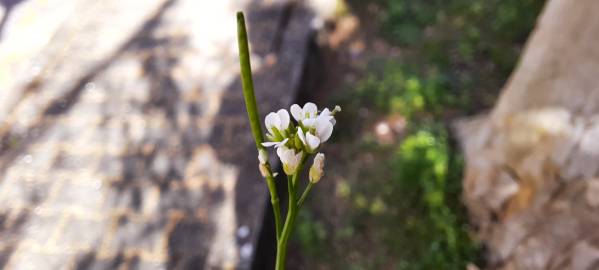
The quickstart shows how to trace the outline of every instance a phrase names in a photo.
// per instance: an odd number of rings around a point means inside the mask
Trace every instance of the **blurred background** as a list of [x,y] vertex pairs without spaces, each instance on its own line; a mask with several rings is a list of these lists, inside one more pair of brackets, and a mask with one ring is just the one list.
[[538,0],[512,1],[463,0],[440,1],[382,0],[355,1],[338,1],[334,15],[317,34],[316,41],[320,62],[308,68],[308,72],[314,72],[314,83],[303,94],[304,100],[314,100],[327,105],[340,104],[344,110],[335,131],[333,144],[328,144],[325,150],[328,160],[325,180],[320,182],[305,211],[301,212],[295,236],[294,260],[301,269],[464,269],[476,266],[485,268],[484,247],[474,236],[461,198],[464,161],[452,123],[461,118],[490,110],[515,66],[544,3]]
[[598,223],[593,207],[599,207],[596,160],[599,150],[595,121],[597,52],[593,45],[599,29],[596,17],[599,5],[590,0],[574,3],[558,0],[263,0],[215,1],[173,0],[0,0],[0,269],[269,269],[274,258],[273,233],[266,186],[256,170],[256,156],[241,94],[236,38],[235,11],[244,10],[248,23],[256,93],[262,114],[308,100],[325,107],[342,106],[333,138],[322,150],[327,156],[326,172],[300,213],[290,249],[289,269],[596,269],[599,253],[591,232]]

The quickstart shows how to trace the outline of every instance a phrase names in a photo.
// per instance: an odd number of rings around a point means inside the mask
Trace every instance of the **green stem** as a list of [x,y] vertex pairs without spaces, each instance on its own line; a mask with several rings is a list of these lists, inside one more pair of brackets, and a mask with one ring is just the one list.
[[286,219],[281,237],[278,242],[277,247],[276,259],[276,263],[275,270],[284,270],[285,268],[288,240],[292,230],[292,227],[295,221],[297,207],[296,203],[295,192],[293,185],[293,178],[296,178],[297,173],[292,176],[294,177],[289,176],[288,181],[288,198],[289,196],[288,205],[288,210]]
[[[257,150],[265,150],[261,143],[264,141],[263,134],[260,123],[260,119],[257,107],[253,83],[247,33],[244,16],[242,12],[237,12],[237,20],[238,42],[242,87],[244,99],[252,133],[254,138]],[[267,184],[271,198],[271,202],[273,209],[275,221],[276,235],[278,241],[281,235],[282,226],[281,222],[279,200],[274,180],[270,166],[267,161],[266,167],[268,170],[268,175],[266,179]]]
[[300,210],[307,196],[311,190],[314,184],[311,182],[309,182],[308,185],[301,196],[297,204],[297,208]]
[[[275,225],[276,233],[276,237],[277,241],[279,240],[282,232],[282,227],[280,209],[280,205],[279,198],[277,194],[276,186],[274,180],[272,176],[270,176],[266,178],[266,179],[269,191],[271,195],[271,203],[273,207]],[[274,196],[271,194],[275,194]]]
[[277,270],[284,270],[285,266],[287,251],[288,241],[294,226],[296,217],[297,216],[298,206],[296,198],[296,194],[295,187],[304,165],[307,158],[307,154],[303,154],[302,159],[296,171],[292,176],[288,176],[288,208],[286,220],[283,229],[282,234],[280,238],[277,243],[276,265],[275,268]]

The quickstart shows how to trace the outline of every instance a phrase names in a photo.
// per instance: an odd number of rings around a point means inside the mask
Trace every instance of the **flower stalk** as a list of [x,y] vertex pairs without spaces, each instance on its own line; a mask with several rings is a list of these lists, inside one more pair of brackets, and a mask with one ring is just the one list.
[[[323,177],[324,155],[317,150],[331,137],[336,121],[334,115],[342,110],[337,106],[332,110],[325,108],[319,111],[315,103],[308,102],[302,107],[294,103],[290,108],[292,120],[288,111],[283,109],[267,114],[264,120],[267,132],[265,141],[261,125],[254,92],[247,33],[243,13],[237,12],[238,41],[243,94],[252,132],[258,152],[258,168],[260,173],[266,180],[271,200],[275,222],[277,247],[275,270],[284,270],[289,239],[294,227],[297,214],[313,187]],[[276,173],[273,173],[268,158],[267,147],[274,147],[283,168],[283,172],[287,175],[288,207],[284,224],[282,221],[279,199],[275,182]],[[316,155],[309,171],[308,184],[298,199],[298,190],[300,186],[300,177],[305,164],[309,157]]]

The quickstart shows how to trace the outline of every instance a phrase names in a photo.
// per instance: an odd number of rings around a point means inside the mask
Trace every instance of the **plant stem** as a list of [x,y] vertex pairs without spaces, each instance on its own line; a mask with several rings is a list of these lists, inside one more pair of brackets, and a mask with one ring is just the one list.
[[[254,90],[250,59],[248,40],[244,16],[242,12],[237,12],[237,21],[238,43],[242,86],[244,99],[252,132],[255,142],[257,150],[265,150],[261,143],[264,141],[262,129],[261,129],[259,113],[257,109],[256,100]],[[276,187],[270,166],[267,161],[265,165],[268,170],[268,175],[266,176],[266,180],[270,195],[275,219],[276,237],[278,242],[281,235],[282,226],[281,222],[279,200]]]
[[311,182],[309,182],[308,185],[301,196],[297,204],[297,208],[300,210],[307,196],[311,190],[314,184]]
[[268,176],[266,179],[269,191],[271,195],[271,200],[270,200],[273,208],[276,233],[276,238],[278,242],[282,232],[282,228],[280,206],[279,198],[277,194],[276,186],[274,180],[272,176]]
[[277,270],[284,270],[285,266],[289,236],[291,235],[297,214],[298,209],[297,204],[295,187],[304,165],[307,158],[307,154],[303,154],[302,159],[296,171],[292,176],[288,176],[288,209],[286,219],[281,236],[277,243],[276,265],[275,268]]
[[297,173],[292,176],[294,177],[289,176],[288,181],[288,194],[289,199],[287,215],[282,234],[277,244],[276,263],[275,270],[284,270],[286,261],[287,250],[288,238],[291,233],[292,227],[295,221],[296,212],[297,208],[295,196],[295,191],[293,185],[293,178],[296,178]]

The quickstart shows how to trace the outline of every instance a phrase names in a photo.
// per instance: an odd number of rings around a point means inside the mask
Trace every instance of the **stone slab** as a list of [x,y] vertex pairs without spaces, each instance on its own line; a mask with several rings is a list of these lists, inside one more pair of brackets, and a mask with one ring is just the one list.
[[307,8],[292,1],[96,0],[29,0],[25,1],[4,1],[0,34],[0,203],[0,268],[13,269],[248,269],[251,263],[266,203],[267,190],[256,169],[256,155],[246,118],[238,75],[235,12],[244,9],[248,19],[257,93],[262,113],[291,104],[299,87],[315,15]]

